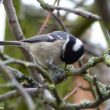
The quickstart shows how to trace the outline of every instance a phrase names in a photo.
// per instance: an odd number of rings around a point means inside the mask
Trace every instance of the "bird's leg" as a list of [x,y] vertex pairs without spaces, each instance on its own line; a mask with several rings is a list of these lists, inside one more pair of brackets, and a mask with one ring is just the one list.
[[67,64],[65,64],[64,70],[55,65],[54,65],[52,60],[49,60],[48,65],[51,69],[55,69],[55,70],[57,74],[55,74],[55,76],[53,78],[54,83],[57,84],[67,79],[65,72],[65,71]]
[[[59,73],[60,72],[60,73],[64,73],[64,70],[55,65],[54,65],[52,60],[49,60],[48,63],[48,67],[52,69],[54,69]],[[58,71],[59,71],[59,72],[58,72]]]
[[67,65],[66,63],[64,67],[63,73],[60,72],[59,74],[55,75],[55,77],[53,79],[54,83],[57,84],[58,84],[67,79],[65,72]]

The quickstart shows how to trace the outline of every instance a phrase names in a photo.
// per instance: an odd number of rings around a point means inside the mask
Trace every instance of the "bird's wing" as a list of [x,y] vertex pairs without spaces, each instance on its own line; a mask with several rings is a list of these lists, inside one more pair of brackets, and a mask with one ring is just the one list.
[[38,42],[53,42],[57,40],[66,40],[67,38],[70,34],[66,32],[60,31],[54,31],[54,32],[47,34],[46,34],[35,36],[21,41],[23,42],[27,42],[31,43]]

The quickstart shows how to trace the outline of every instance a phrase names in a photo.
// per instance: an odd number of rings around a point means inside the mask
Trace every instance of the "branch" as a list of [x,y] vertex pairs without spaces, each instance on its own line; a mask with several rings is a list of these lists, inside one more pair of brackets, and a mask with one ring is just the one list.
[[49,76],[47,71],[38,65],[37,65],[34,63],[29,62],[25,61],[18,60],[13,58],[10,58],[8,59],[3,62],[0,63],[5,65],[12,64],[18,64],[28,68],[34,68],[35,69],[42,74],[42,76],[50,82],[53,82]]
[[38,86],[38,83],[30,77],[26,76],[18,70],[16,69],[14,69],[8,66],[9,69],[11,69],[11,73],[15,76],[16,80],[21,84],[22,84],[23,87],[27,88],[34,87]]
[[14,6],[12,0],[3,0],[4,5],[7,15],[10,26],[10,28],[13,34],[17,40],[21,40],[24,39],[24,35],[19,24],[18,20]]
[[[13,34],[17,40],[21,40],[24,39],[24,35],[22,31],[19,23],[18,20],[14,6],[12,0],[5,0],[3,1],[5,9],[7,14],[8,20],[10,27],[11,30]],[[25,49],[21,48],[22,51],[27,60],[31,62],[35,62],[35,61],[32,55]],[[41,76],[38,74],[34,68],[30,68],[31,72],[31,74],[35,80],[40,81],[38,82],[42,82]]]
[[[90,102],[91,101],[83,101],[79,104],[75,104],[63,102],[61,104],[59,107],[61,108],[59,109],[70,109],[68,110],[81,109],[94,108],[96,107],[106,100],[110,98],[110,88],[107,86],[98,81],[97,80],[97,85],[100,89],[101,90],[100,93],[102,94],[103,98],[99,99],[101,100],[98,99],[94,101]],[[0,101],[4,101],[18,96],[20,95],[18,91],[14,90],[16,91],[11,91],[7,93],[0,96]],[[30,95],[35,96],[36,96],[37,92],[39,93],[41,91],[37,88],[27,88],[29,89],[25,89]],[[53,106],[53,107],[58,109],[58,107],[55,102],[54,100],[49,100],[49,99],[47,100],[43,100],[47,103],[49,103],[49,105]],[[85,74],[85,79],[87,80],[92,84],[94,84],[94,78],[91,76],[87,74],[86,76]]]
[[[86,74],[85,77],[86,80],[92,84],[96,84],[94,85],[96,86],[98,93],[100,89],[100,95],[104,97],[99,98],[92,102],[88,101],[82,101],[82,103],[80,104],[74,104],[63,102],[58,95],[55,89],[55,87],[51,86],[52,85],[48,86],[48,87],[50,91],[53,91],[55,97],[57,97],[57,103],[56,105],[56,101],[50,100],[52,101],[46,100],[45,101],[45,102],[57,109],[59,108],[63,109],[67,109],[71,110],[76,109],[93,108],[96,107],[106,100],[110,98],[110,88],[107,86],[97,81],[97,84],[94,83],[96,83],[93,77],[92,77],[87,74],[87,70],[101,62],[103,62],[108,66],[110,66],[110,50],[107,50],[107,51],[103,53],[100,57],[94,57],[90,58],[88,62],[80,68],[76,69],[72,69],[72,68],[66,70],[65,78],[66,76],[66,78],[75,75],[73,74],[78,75],[76,74],[82,75]],[[14,59],[9,59],[11,58],[7,56],[1,57],[7,61],[1,62],[1,64],[6,64],[15,63],[20,64],[25,66],[30,67],[30,66],[35,67],[37,68],[35,64],[28,62],[23,61]],[[39,71],[43,72],[42,70]],[[52,84],[54,85],[53,82]]]
[[[4,60],[6,60],[0,63],[5,65],[12,64],[18,64],[25,67],[33,69],[36,71],[37,71],[42,74],[42,76],[46,79],[51,83],[53,82],[48,74],[48,73],[45,69],[46,69],[48,68],[43,69],[45,68],[43,68],[35,63],[30,62],[16,59],[14,58],[9,57],[11,56],[6,55],[1,52],[0,53],[0,57]],[[33,79],[35,79],[34,77]],[[39,81],[39,80],[38,79],[38,81]],[[43,82],[43,81],[42,80],[42,82]]]
[[82,68],[74,69],[70,68],[70,70],[68,67],[66,75],[68,76],[72,76],[72,74],[75,75],[73,74],[77,75],[86,74],[86,71],[92,67],[93,67],[98,64],[102,62],[104,62],[104,57],[102,56],[98,57],[94,57],[90,58],[88,62],[81,67]]
[[58,84],[65,80],[65,78],[67,78],[74,75],[83,75],[87,74],[87,70],[91,68],[92,67],[93,67],[98,64],[102,62],[103,62],[108,66],[110,66],[110,50],[108,50],[101,55],[102,56],[97,57],[93,57],[89,59],[89,61],[80,68],[78,68],[76,69],[71,66],[67,66],[66,71],[65,69],[65,73],[60,74],[56,76],[55,76],[53,80],[54,80],[55,84]]
[[[38,33],[39,34],[41,34],[47,25],[47,24],[51,17],[52,13],[51,11],[49,12],[48,13],[48,14],[45,20]],[[58,0],[56,0],[55,0],[53,4],[54,6],[57,1]]]
[[[100,93],[102,97],[103,98],[99,98],[94,101],[90,101],[86,100],[83,101],[79,104],[75,104],[63,102],[61,106],[60,105],[61,109],[69,109],[70,110],[79,109],[77,110],[82,109],[94,108],[98,106],[106,100],[110,98],[110,88],[107,86],[98,81],[97,82],[98,89],[100,89]],[[86,80],[87,80],[92,84],[95,86],[97,85],[94,85],[94,77],[93,77],[88,74],[87,74],[84,76]]]
[[58,17],[58,16],[53,13],[52,14],[52,15],[59,24],[62,29],[66,32],[67,32],[66,26],[65,28],[63,21]]
[[19,92],[25,100],[26,103],[29,109],[30,110],[35,110],[35,106],[33,101],[29,94],[25,91],[25,90],[16,80],[11,72],[11,70],[7,67],[3,65],[0,65],[0,71],[6,74],[11,81]]
[[49,11],[58,10],[62,10],[67,11],[71,13],[73,13],[80,16],[90,19],[97,20],[101,19],[99,16],[91,13],[83,10],[77,9],[72,10],[64,7],[59,7],[51,5],[50,5],[46,3],[42,0],[37,0],[40,4],[42,8],[43,8]]
[[[19,64],[25,66],[25,67],[32,67],[36,69],[42,74],[43,77],[47,80],[48,80],[48,82],[49,82],[54,85],[54,83],[53,80],[50,78],[50,76],[48,75],[48,72],[44,70],[43,68],[40,67],[41,67],[35,64],[30,62],[25,62],[26,61],[16,60],[17,59],[11,58],[6,56],[6,57],[4,56],[5,58],[8,58],[6,61],[3,62],[1,62],[2,65],[12,64],[13,63]],[[51,88],[51,87],[48,87],[48,89],[53,92],[53,95],[55,96],[57,104],[61,103],[61,99],[57,92],[55,86]],[[45,92],[45,89],[44,92]],[[3,55],[2,56],[3,56]]]
[[78,86],[76,87],[69,93],[65,96],[64,96],[63,100],[66,100],[78,91],[79,87]]
[[95,90],[96,92],[94,93],[97,93],[97,97],[100,99],[104,98],[103,97],[102,94],[98,85],[96,76],[94,76],[93,79],[94,84],[96,89]]
[[[55,84],[58,84],[65,80],[65,78],[75,75],[82,75],[86,74],[86,71],[92,67],[98,64],[98,63],[105,62],[106,65],[109,66],[110,66],[110,59],[109,61],[110,57],[109,52],[110,50],[108,50],[108,51],[102,54],[102,56],[97,57],[93,57],[89,59],[89,61],[80,68],[76,69],[75,69],[70,66],[67,67],[64,74],[63,73],[59,74],[58,75],[53,78],[55,79],[53,79]],[[37,65],[33,63],[19,60],[12,58],[6,55],[3,55],[1,52],[0,57],[1,55],[3,59],[4,57],[5,61],[0,63],[7,65],[10,64],[19,64],[21,65],[29,68],[30,67],[36,68],[44,77],[46,79],[50,82],[52,83],[53,82],[49,76],[48,77],[48,72],[44,69]]]
[[[2,102],[16,97],[20,96],[20,94],[17,90],[13,90],[13,91],[8,92],[4,94],[0,95],[0,102]],[[25,91],[29,93],[28,94],[32,96],[36,96],[37,92],[38,92],[38,88],[26,88]]]
[[[80,16],[78,16],[77,19],[73,20],[70,22],[68,22],[69,26],[71,27],[70,32],[74,35],[78,37],[82,37],[80,36],[84,33],[82,32],[85,32],[86,28],[87,30],[89,26],[90,27],[92,23],[96,22],[94,20],[86,19]],[[92,4],[83,8],[86,8],[84,9],[92,13],[96,13],[97,8],[94,2],[93,4]]]
[[65,73],[60,74],[56,76],[55,76],[53,80],[54,80],[55,84],[58,84],[65,80],[65,78],[67,78],[74,75],[83,75],[88,73],[86,71],[92,67],[98,64],[99,63],[104,61],[103,57],[102,56],[100,57],[93,57],[89,59],[89,61],[80,68],[77,69],[73,68],[71,67],[73,66],[67,66],[66,71],[65,69]]

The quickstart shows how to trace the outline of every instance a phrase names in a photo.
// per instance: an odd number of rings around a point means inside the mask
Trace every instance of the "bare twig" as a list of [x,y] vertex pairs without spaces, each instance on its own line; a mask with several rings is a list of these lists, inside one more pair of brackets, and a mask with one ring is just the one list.
[[[97,85],[99,89],[100,89],[103,96],[103,98],[99,99],[101,98],[99,98],[94,101],[87,101],[89,100],[85,101],[81,101],[83,102],[79,104],[73,104],[69,103],[64,105],[63,107],[66,109],[72,110],[77,109],[81,109],[94,108],[98,106],[106,100],[110,98],[110,89],[107,90],[106,88],[107,86],[98,81],[97,80]],[[86,81],[87,80],[92,84],[94,84],[94,78],[88,74],[86,75],[85,76]]]
[[80,16],[90,19],[97,20],[101,19],[100,18],[99,16],[91,13],[83,10],[77,9],[72,10],[64,7],[59,7],[51,5],[50,5],[46,3],[42,0],[37,0],[40,4],[42,7],[43,8],[49,11],[58,10],[62,10],[67,11],[71,13],[73,13]]
[[77,92],[79,87],[78,86],[74,88],[70,93],[65,96],[64,96],[63,100],[66,100],[70,97]]
[[53,12],[49,12],[43,24],[38,33],[39,34],[41,34],[43,31],[47,26],[47,24],[51,16],[51,13]]
[[51,9],[56,10],[54,9],[58,10],[62,10],[70,12],[70,13],[74,13],[75,14],[86,18],[95,20],[99,20],[101,18],[99,16],[91,13],[83,10],[77,9],[72,10],[64,7],[54,7]]
[[62,29],[66,32],[67,32],[67,30],[63,23],[61,19],[53,13],[52,14],[52,15],[60,25]]
[[[0,102],[2,102],[16,97],[20,96],[20,94],[17,90],[13,90],[13,91],[8,92],[4,94],[0,95]],[[26,88],[25,91],[29,93],[28,94],[32,96],[36,96],[37,92],[38,92],[38,88]]]
[[[39,34],[41,34],[47,25],[48,22],[52,14],[52,11],[49,11],[47,16],[45,20],[38,33]],[[55,0],[53,5],[56,5],[54,4],[58,1],[56,0]]]

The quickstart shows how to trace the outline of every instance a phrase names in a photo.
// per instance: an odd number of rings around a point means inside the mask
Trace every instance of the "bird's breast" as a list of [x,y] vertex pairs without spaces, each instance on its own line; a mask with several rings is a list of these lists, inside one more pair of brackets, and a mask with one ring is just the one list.
[[60,55],[61,57],[61,50],[62,46],[64,43],[64,41],[63,40],[59,40],[55,42],[47,42],[33,43],[30,48],[30,51],[34,57],[44,65],[48,65],[49,61],[50,62],[55,65],[58,65],[56,66],[63,64],[61,63],[65,63],[61,60]]

